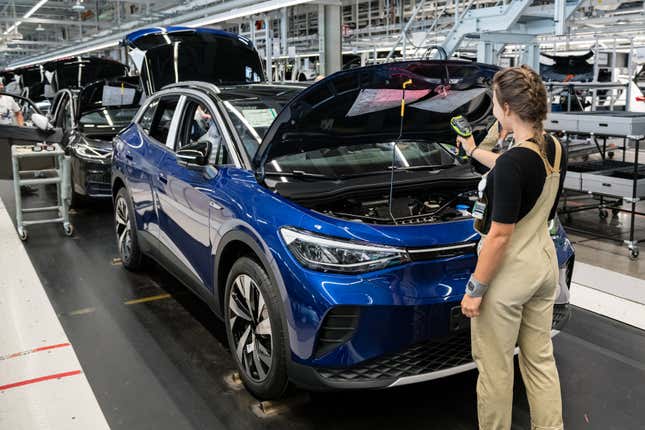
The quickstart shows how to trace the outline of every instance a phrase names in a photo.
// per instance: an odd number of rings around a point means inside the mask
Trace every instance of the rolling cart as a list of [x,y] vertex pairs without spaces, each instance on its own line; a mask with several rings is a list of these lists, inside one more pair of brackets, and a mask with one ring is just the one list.
[[[568,144],[570,134],[589,135],[596,145],[601,156],[601,160],[569,164],[568,170],[564,185],[565,189],[598,197],[599,203],[572,208],[567,205],[567,200],[565,196],[564,207],[558,212],[570,216],[572,213],[598,209],[601,219],[607,218],[608,214],[607,209],[611,209],[613,213],[624,212],[629,214],[629,239],[621,241],[628,247],[631,259],[639,258],[639,244],[645,240],[635,238],[635,216],[645,216],[645,213],[637,211],[636,206],[645,196],[645,165],[639,163],[640,143],[645,140],[645,114],[641,113],[618,111],[596,111],[594,112],[561,113],[553,112],[548,114],[544,129],[551,131],[562,131],[565,135],[564,143]],[[623,150],[623,161],[607,159],[606,137],[623,138],[623,146],[614,149]],[[629,142],[633,144],[635,155],[633,162],[625,162],[625,155]],[[597,141],[596,136],[602,137],[603,141],[602,145]],[[607,236],[603,237],[612,240],[621,240],[614,237]],[[622,209],[623,204],[629,205],[629,209]],[[570,228],[586,233],[591,232]]]
[[[13,174],[13,181],[16,204],[16,219],[17,229],[20,239],[24,241],[28,238],[27,226],[36,224],[53,223],[62,223],[65,235],[72,236],[74,229],[69,220],[69,212],[70,172],[69,162],[66,158],[63,149],[57,144],[52,145],[12,146],[11,150]],[[56,184],[57,192],[57,206],[52,206],[29,208],[22,208],[21,186],[38,185],[42,184]],[[38,158],[48,157],[52,159],[52,167],[39,170],[20,170],[20,160]],[[57,217],[35,220],[24,220],[22,215],[40,212],[56,212]]]

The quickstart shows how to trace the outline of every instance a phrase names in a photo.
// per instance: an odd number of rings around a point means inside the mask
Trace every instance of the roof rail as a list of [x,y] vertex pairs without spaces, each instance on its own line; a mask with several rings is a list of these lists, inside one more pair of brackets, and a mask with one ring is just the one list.
[[214,84],[202,81],[184,81],[165,85],[162,90],[174,88],[195,87],[213,92],[213,93],[218,94],[222,91]]

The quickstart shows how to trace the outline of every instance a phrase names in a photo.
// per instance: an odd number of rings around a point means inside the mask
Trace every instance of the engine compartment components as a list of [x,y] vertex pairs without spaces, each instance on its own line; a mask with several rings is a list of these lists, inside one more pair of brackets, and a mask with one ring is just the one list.
[[359,198],[347,198],[311,208],[327,215],[359,222],[379,224],[424,224],[440,222],[445,222],[471,216],[466,208],[471,208],[477,197],[475,190],[458,193],[445,191],[431,191],[433,192],[406,193],[393,196],[390,215],[388,195],[386,194],[363,199]]

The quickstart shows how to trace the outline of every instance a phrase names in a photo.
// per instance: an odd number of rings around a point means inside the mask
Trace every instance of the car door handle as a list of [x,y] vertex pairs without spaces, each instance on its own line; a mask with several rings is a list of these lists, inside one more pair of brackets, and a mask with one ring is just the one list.
[[168,181],[165,175],[161,174],[159,174],[158,177],[159,181],[165,184],[169,183],[168,182]]
[[210,201],[212,202],[209,202],[209,206],[214,209],[217,210],[222,210],[223,208],[223,207],[214,202]]
[[130,161],[134,160],[133,159],[132,155],[131,155],[128,153],[126,153],[125,156],[126,159]]

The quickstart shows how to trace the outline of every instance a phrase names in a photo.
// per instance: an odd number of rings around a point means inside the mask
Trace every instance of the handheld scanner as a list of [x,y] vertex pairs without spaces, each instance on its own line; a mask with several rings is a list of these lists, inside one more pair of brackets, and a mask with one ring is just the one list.
[[467,119],[460,115],[451,118],[450,124],[456,133],[460,136],[466,138],[472,136],[472,128],[470,124]]
[[[467,119],[460,115],[451,118],[450,124],[453,129],[458,135],[462,137],[467,138],[472,136],[472,128],[470,124]],[[464,150],[462,146],[460,146],[458,151],[458,155],[463,159],[467,158],[467,155]]]

